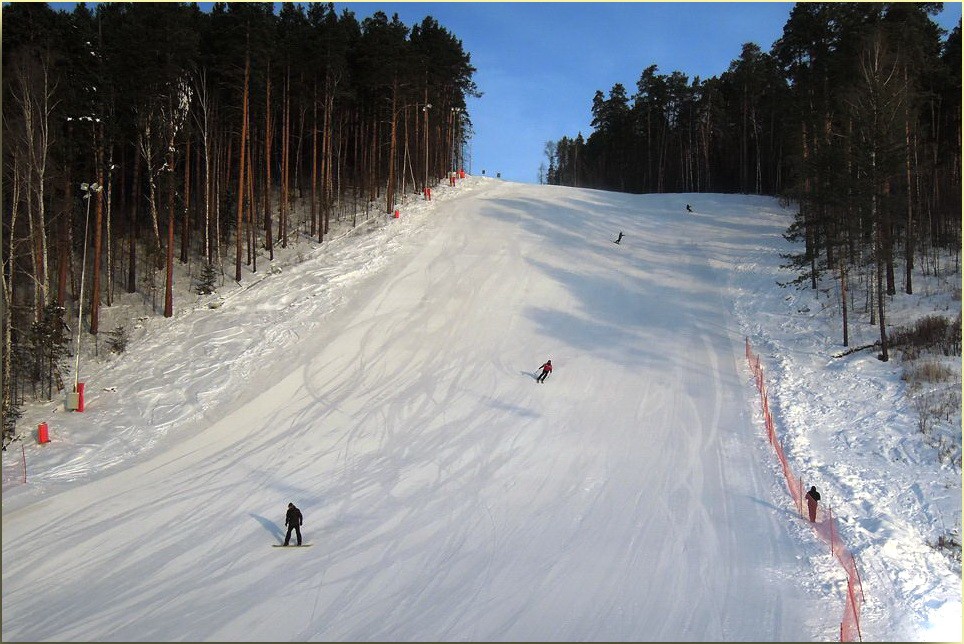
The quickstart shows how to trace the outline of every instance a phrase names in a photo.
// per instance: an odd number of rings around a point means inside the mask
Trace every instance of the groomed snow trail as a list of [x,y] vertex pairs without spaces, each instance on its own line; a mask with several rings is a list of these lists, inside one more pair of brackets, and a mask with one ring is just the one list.
[[[755,393],[743,362],[743,335],[732,315],[743,269],[762,235],[778,235],[787,224],[774,200],[760,198],[758,210],[747,210],[746,196],[628,195],[475,179],[472,192],[437,204],[421,228],[352,288],[283,350],[262,352],[274,361],[252,368],[237,393],[168,416],[185,419],[175,441],[163,441],[112,472],[5,508],[3,516],[3,639],[128,641],[572,640],[799,641],[834,637],[840,612],[837,599],[806,589],[798,532],[754,415]],[[224,316],[287,306],[298,320],[299,302],[315,295],[280,287],[287,275],[278,275],[273,287],[225,302]],[[231,366],[199,358],[194,369],[171,371],[158,386],[183,395]],[[308,549],[276,550],[288,501],[303,509]],[[250,328],[210,331],[212,351]],[[298,284],[318,288],[338,276],[326,265],[313,282],[300,272]],[[556,368],[545,384],[536,384],[533,372],[548,357]],[[279,322],[259,332],[280,337],[291,330]],[[148,431],[156,410],[139,410]]]

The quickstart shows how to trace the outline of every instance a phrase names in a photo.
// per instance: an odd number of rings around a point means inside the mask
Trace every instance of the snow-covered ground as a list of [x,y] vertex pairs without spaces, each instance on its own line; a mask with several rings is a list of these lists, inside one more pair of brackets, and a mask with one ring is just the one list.
[[[938,462],[938,449],[920,433],[898,360],[882,364],[870,350],[842,357],[833,294],[779,288],[793,276],[778,267],[791,247],[781,236],[792,216],[773,199],[733,195],[628,195],[469,178],[402,207],[399,220],[379,216],[353,229],[341,227],[321,246],[302,238],[238,285],[228,281],[215,296],[192,296],[183,278],[173,319],[146,314],[137,295],[105,311],[104,330],[130,320],[131,342],[121,356],[85,347],[80,369],[87,393],[84,413],[64,411],[63,400],[28,407],[24,417],[27,484],[22,483],[20,443],[4,452],[2,640],[227,640],[833,640],[838,634],[846,578],[822,542],[795,512],[763,429],[759,403],[744,357],[744,336],[762,357],[778,432],[795,470],[817,485],[838,516],[845,542],[859,560],[866,599],[861,627],[864,640],[960,640],[961,568],[928,543],[961,526],[960,468]],[[942,283],[920,276],[919,295],[895,297],[890,322],[898,323],[943,307],[951,317],[961,311],[959,273]],[[289,500],[305,512],[306,549],[276,549]],[[852,318],[852,346],[874,341],[876,326]],[[549,357],[556,368],[544,385],[534,382],[534,370]],[[52,442],[38,446],[34,427],[48,422]]]

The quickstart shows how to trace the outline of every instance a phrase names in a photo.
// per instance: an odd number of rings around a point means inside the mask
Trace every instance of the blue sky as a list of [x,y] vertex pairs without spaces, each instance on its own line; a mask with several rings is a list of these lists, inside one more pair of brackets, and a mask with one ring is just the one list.
[[614,83],[622,83],[631,95],[642,70],[655,63],[663,74],[678,70],[692,78],[697,75],[704,78],[722,73],[739,54],[743,42],[754,41],[766,50],[780,35],[794,3],[504,2],[353,2],[336,4],[336,9],[349,8],[360,18],[381,10],[390,16],[395,12],[410,27],[430,15],[461,40],[477,71],[475,80],[483,96],[467,103],[475,134],[466,153],[467,170],[520,182],[537,183],[546,142],[581,133],[587,137],[591,132],[591,101],[597,88],[607,94]]
[[[430,14],[461,41],[477,70],[475,81],[484,95],[468,102],[475,133],[466,154],[468,170],[519,182],[536,183],[546,142],[581,133],[590,135],[591,102],[596,89],[607,93],[615,83],[622,83],[631,96],[642,70],[655,63],[664,74],[679,70],[690,78],[719,76],[740,53],[743,42],[755,42],[766,52],[781,35],[794,3],[758,2],[351,2],[335,4],[339,12],[347,6],[361,19],[381,10],[390,16],[395,12],[406,25],[413,26]],[[947,3],[937,21],[948,30],[961,18],[961,3]]]

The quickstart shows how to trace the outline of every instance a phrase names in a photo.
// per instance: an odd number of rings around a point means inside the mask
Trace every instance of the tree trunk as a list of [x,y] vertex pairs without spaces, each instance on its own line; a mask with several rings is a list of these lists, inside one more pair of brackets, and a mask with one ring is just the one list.
[[149,203],[150,207],[151,221],[153,228],[155,248],[161,248],[161,241],[159,227],[157,204],[157,195],[156,176],[153,164],[153,144],[151,138],[150,115],[147,116],[145,128],[139,135],[141,142],[140,146],[145,161],[149,188]]
[[210,265],[212,260],[211,227],[211,191],[212,187],[211,140],[211,110],[207,85],[207,78],[206,69],[201,69],[196,80],[197,100],[200,107],[200,118],[198,122],[201,132],[203,158],[203,204],[204,212],[203,235],[203,254],[206,264]]
[[136,293],[136,248],[138,211],[140,206],[141,196],[141,179],[140,175],[141,165],[141,155],[135,153],[133,173],[132,198],[130,208],[130,216],[128,246],[129,250],[128,269],[127,293]]
[[318,125],[317,82],[313,86],[312,103],[312,138],[310,192],[310,227],[309,236],[314,237],[320,224],[318,217],[317,199],[318,195]]
[[[33,308],[33,321],[40,321],[49,293],[44,203],[46,157],[49,146],[48,130],[49,120],[49,94],[47,86],[46,65],[43,70],[44,84],[40,98],[34,99],[32,80],[24,67],[17,70],[17,78],[20,95],[16,97],[22,116],[27,159],[25,169],[26,212],[33,268],[34,299]],[[14,269],[11,264],[11,276]]]
[[398,83],[397,78],[393,80],[391,111],[390,147],[389,154],[388,183],[386,193],[386,213],[391,214],[394,206],[395,184],[395,161],[397,141],[397,110],[396,112]]
[[[905,169],[906,191],[906,219],[905,242],[905,294],[913,294],[912,274],[914,265],[914,237],[916,233],[914,227],[913,208],[914,186],[912,179],[912,157],[913,141],[910,130],[910,119],[905,107]],[[906,69],[905,71],[905,83],[906,81]]]
[[271,146],[272,142],[271,113],[271,88],[270,67],[269,63],[266,81],[265,139],[265,175],[264,198],[264,213],[265,245],[270,260],[274,260],[273,249],[272,222]]
[[871,211],[871,219],[875,222],[876,232],[876,270],[877,292],[877,308],[881,347],[882,352],[879,357],[881,361],[887,362],[889,358],[885,319],[885,305],[884,300],[885,296],[884,273],[884,239],[882,222],[878,221],[878,200],[876,176],[877,172],[876,163],[876,151],[871,151],[871,176],[872,180]]
[[319,227],[319,242],[323,242],[323,236],[329,233],[330,219],[330,213],[333,202],[333,191],[334,165],[337,160],[332,154],[333,144],[333,131],[334,99],[335,83],[329,80],[326,84],[326,97],[322,143],[322,194],[321,205],[324,225]]
[[[12,354],[13,300],[14,278],[13,267],[16,255],[15,234],[21,198],[21,156],[14,150],[12,162],[13,167],[12,178],[9,184],[10,194],[10,204],[9,239],[7,240],[9,269],[6,265],[0,265],[0,285],[2,285],[0,313],[3,317],[2,322],[3,335],[2,342],[2,372],[0,378],[3,384],[2,391],[2,405],[0,405],[0,416],[5,431],[7,418],[16,404],[15,387],[13,381]],[[2,245],[4,227],[0,225],[0,245]]]
[[298,119],[298,134],[296,138],[296,143],[294,157],[295,161],[293,174],[295,185],[295,191],[297,194],[297,198],[300,204],[304,194],[302,164],[304,136],[307,114],[307,110],[300,107],[297,109]]
[[175,164],[172,137],[169,143],[166,159],[167,197],[167,229],[165,295],[164,317],[169,318],[173,316],[173,277],[175,234]]
[[279,212],[278,233],[278,239],[281,244],[282,248],[287,248],[287,224],[289,197],[289,132],[290,110],[290,69],[286,69],[283,101],[282,132],[281,195]]
[[245,152],[248,133],[248,92],[250,69],[250,60],[248,54],[246,53],[243,89],[242,130],[239,145],[239,170],[237,187],[236,236],[236,244],[235,281],[240,283],[241,277],[243,238],[243,217],[245,186],[246,156]]
[[249,242],[250,264],[252,267],[252,272],[257,273],[257,229],[255,212],[256,204],[254,189],[254,165],[252,156],[253,152],[253,145],[248,145],[248,163],[247,182],[246,189],[248,193],[247,210],[247,223]]
[[191,167],[192,163],[191,154],[191,138],[188,134],[185,144],[184,167],[183,208],[183,221],[181,234],[180,255],[179,260],[183,265],[189,262],[189,254],[191,223],[191,208],[190,204],[191,190]]
[[105,191],[106,207],[105,220],[107,262],[105,298],[107,307],[111,307],[113,303],[114,275],[114,258],[113,247],[114,243],[112,231],[112,213],[113,203],[112,199],[113,191],[113,152],[114,146],[112,141],[108,146],[109,152],[107,166]]
[[57,306],[64,307],[66,302],[68,269],[72,255],[69,243],[69,231],[72,220],[72,211],[71,186],[72,182],[70,165],[66,164],[64,168],[64,206],[60,226],[58,252],[59,256],[58,273]]
[[843,338],[843,346],[849,346],[848,306],[847,305],[847,278],[846,263],[841,255],[839,262],[839,266],[841,282],[841,295]]

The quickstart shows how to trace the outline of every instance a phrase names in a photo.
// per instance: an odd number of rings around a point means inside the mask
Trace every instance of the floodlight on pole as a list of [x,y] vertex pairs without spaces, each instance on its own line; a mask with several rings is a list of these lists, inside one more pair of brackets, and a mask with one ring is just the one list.
[[84,198],[87,202],[84,243],[84,248],[78,307],[78,312],[77,335],[75,357],[75,376],[74,391],[77,391],[79,379],[79,365],[82,319],[84,296],[85,273],[88,242],[89,220],[90,202],[91,204],[93,194],[101,192],[102,186],[95,182],[90,184],[86,183],[81,183],[81,190],[85,192]]

